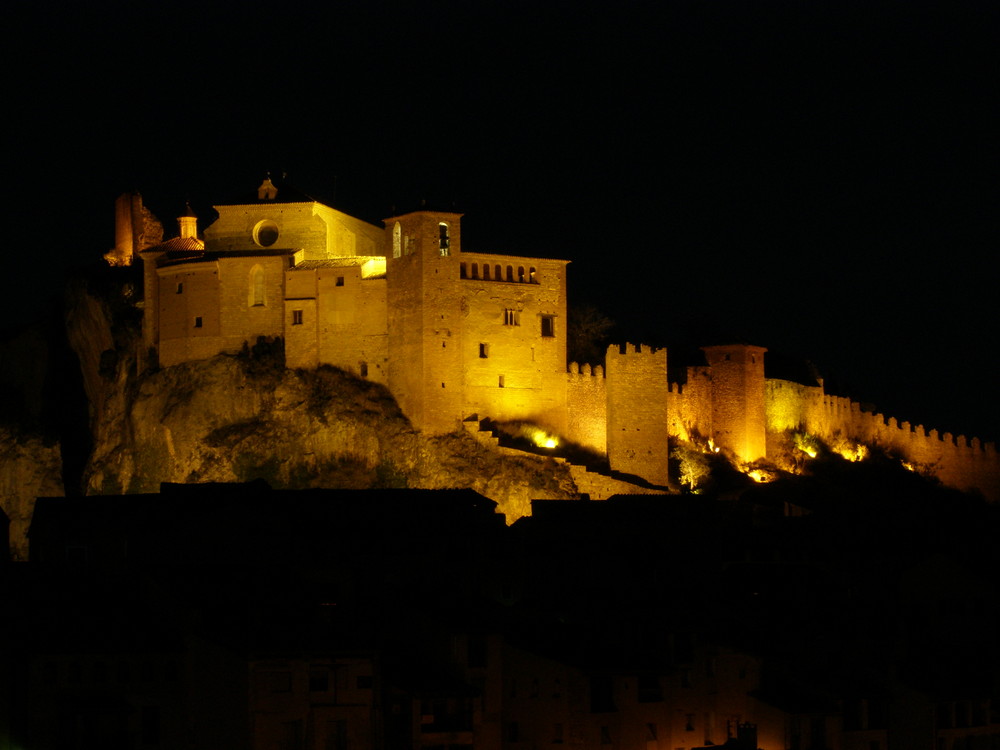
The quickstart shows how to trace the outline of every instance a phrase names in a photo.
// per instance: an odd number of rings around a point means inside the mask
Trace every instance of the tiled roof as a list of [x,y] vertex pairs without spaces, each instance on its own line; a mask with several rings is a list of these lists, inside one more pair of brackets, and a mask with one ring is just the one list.
[[160,244],[145,249],[141,252],[165,252],[169,254],[180,254],[203,253],[205,248],[204,242],[196,238],[187,238],[177,237]]
[[319,259],[305,260],[296,264],[293,270],[308,270],[326,268],[358,266],[363,265],[374,257],[383,257],[381,256],[351,256],[326,259]]

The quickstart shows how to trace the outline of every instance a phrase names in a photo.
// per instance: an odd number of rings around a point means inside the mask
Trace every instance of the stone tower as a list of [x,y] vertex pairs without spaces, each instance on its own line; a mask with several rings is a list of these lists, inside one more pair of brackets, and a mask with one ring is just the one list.
[[668,484],[668,411],[669,388],[667,373],[667,351],[643,345],[627,345],[608,347],[606,356],[607,424],[607,455],[612,469],[641,477],[654,484],[664,486]]
[[765,348],[742,344],[703,347],[711,371],[712,393],[712,420],[711,437],[717,445],[730,451],[743,461],[751,461],[765,457],[766,428],[764,362]]
[[463,416],[463,383],[461,343],[461,297],[459,289],[460,213],[421,210],[386,219],[387,246],[389,386],[404,412],[417,428],[431,434],[443,434],[457,429]]

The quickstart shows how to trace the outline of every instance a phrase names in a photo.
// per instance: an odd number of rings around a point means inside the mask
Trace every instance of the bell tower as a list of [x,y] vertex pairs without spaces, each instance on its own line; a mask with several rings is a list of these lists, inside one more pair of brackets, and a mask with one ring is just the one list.
[[462,420],[463,382],[461,346],[461,296],[459,287],[460,213],[419,210],[385,219],[386,245],[391,249],[387,259],[389,387],[414,426],[430,434],[442,434],[458,429]]

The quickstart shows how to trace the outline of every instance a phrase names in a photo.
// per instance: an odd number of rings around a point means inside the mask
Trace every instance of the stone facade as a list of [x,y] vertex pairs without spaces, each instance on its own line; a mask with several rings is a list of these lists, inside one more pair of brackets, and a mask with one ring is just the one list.
[[[250,196],[234,204],[215,206],[220,215],[199,240],[191,212],[180,218],[181,237],[143,250],[145,287],[144,343],[163,367],[237,351],[261,337],[284,339],[287,367],[309,369],[328,364],[387,386],[413,425],[430,436],[454,432],[470,419],[525,422],[607,456],[612,470],[640,477],[655,486],[668,485],[667,438],[707,442],[743,464],[767,457],[767,434],[799,428],[825,438],[843,437],[883,445],[951,485],[999,497],[1000,471],[994,446],[935,433],[858,413],[857,406],[828,397],[819,389],[765,380],[764,348],[744,344],[704,347],[708,365],[688,368],[685,385],[667,383],[667,350],[628,345],[607,350],[607,368],[566,362],[567,321],[566,261],[462,251],[460,213],[423,209],[390,217],[380,229],[267,180]],[[116,207],[121,222],[143,213],[132,195]]]

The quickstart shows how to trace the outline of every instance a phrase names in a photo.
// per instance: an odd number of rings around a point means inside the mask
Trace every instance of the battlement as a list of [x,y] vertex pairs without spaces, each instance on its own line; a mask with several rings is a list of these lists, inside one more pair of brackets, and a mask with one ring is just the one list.
[[658,356],[662,357],[665,364],[667,352],[665,348],[654,347],[644,344],[634,344],[627,342],[622,344],[609,346],[606,353],[607,358],[618,357],[631,357],[637,355]]
[[865,412],[859,403],[848,398],[824,394],[821,386],[808,386],[769,378],[766,382],[766,402],[768,430],[774,432],[792,429],[805,431],[827,440],[834,440],[841,437],[879,447],[899,457],[915,470],[937,477],[944,484],[964,490],[980,490],[989,500],[1000,500],[1000,465],[995,443],[984,443],[979,439],[930,429],[875,412]]
[[584,377],[591,377],[604,378],[604,369],[602,365],[597,365],[592,367],[588,362],[581,365],[576,362],[571,362],[569,365],[568,375],[578,375]]
[[[764,379],[764,347],[735,343],[703,347],[708,365],[688,368],[684,385],[668,382],[666,349],[630,341],[607,348],[604,366],[567,361],[566,260],[461,251],[461,213],[422,210],[387,219],[381,229],[265,182],[248,203],[218,207],[219,217],[205,232],[205,247],[197,247],[195,217],[186,214],[180,218],[182,237],[146,250],[144,340],[164,366],[236,351],[261,336],[284,339],[286,364],[297,369],[333,365],[387,386],[416,428],[431,433],[450,432],[470,413],[498,419],[530,421],[607,456],[612,468],[666,486],[668,438],[710,439],[733,456],[748,462],[765,456],[767,433],[797,430],[880,445],[950,485],[1000,494],[995,446],[862,411],[859,403],[826,394],[818,387]],[[137,199],[126,195],[117,204],[122,248],[136,244]]]

